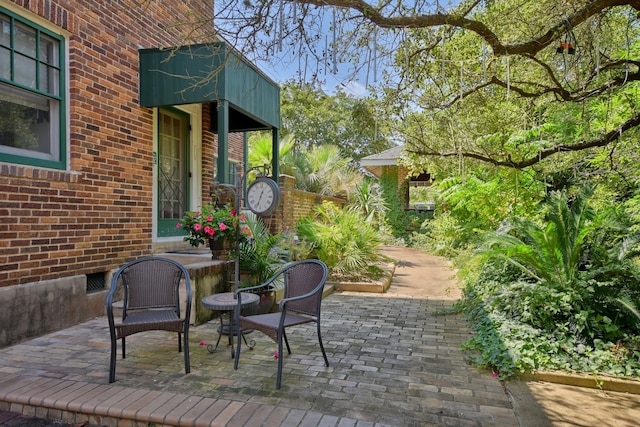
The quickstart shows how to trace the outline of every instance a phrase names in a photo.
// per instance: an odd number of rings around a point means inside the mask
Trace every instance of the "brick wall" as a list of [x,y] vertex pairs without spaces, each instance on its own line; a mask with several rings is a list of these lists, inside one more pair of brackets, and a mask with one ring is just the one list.
[[301,190],[295,188],[295,178],[287,175],[280,175],[279,180],[279,184],[282,194],[282,198],[280,204],[271,216],[265,219],[265,223],[273,234],[285,231],[294,230],[296,225],[300,219],[307,216],[312,213],[314,207],[323,203],[323,201],[330,201],[341,207],[345,204],[346,200],[339,198],[326,196]]
[[[131,259],[152,253],[152,240],[152,109],[140,108],[138,100],[138,48],[169,46],[210,40],[211,24],[184,38],[193,29],[186,22],[194,17],[194,12],[211,17],[213,6],[210,0],[149,1],[141,2],[121,1],[19,0],[12,3],[31,13],[21,14],[32,21],[41,18],[70,33],[68,73],[69,79],[69,161],[67,171],[56,171],[40,168],[0,163],[0,287],[54,279],[59,277],[108,271]],[[202,178],[203,200],[208,200],[216,149],[215,136],[209,131],[209,105],[203,105]],[[242,135],[229,140],[234,147],[230,159],[241,160]]]

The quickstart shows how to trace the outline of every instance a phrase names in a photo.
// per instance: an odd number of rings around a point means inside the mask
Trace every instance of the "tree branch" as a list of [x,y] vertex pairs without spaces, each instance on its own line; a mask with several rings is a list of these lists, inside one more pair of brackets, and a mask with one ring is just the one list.
[[[447,25],[472,31],[485,40],[492,50],[495,56],[514,55],[534,55],[550,45],[556,42],[559,36],[566,32],[568,23],[571,27],[576,27],[591,17],[608,8],[623,6],[630,6],[640,11],[640,0],[594,0],[556,24],[545,33],[526,42],[513,44],[505,44],[501,42],[497,34],[482,22],[464,17],[471,12],[471,8],[467,9],[464,14],[446,13],[440,13],[412,16],[384,16],[379,9],[362,0],[288,0],[303,3],[311,4],[321,7],[331,6],[359,11],[363,18],[382,28],[427,28]],[[480,4],[476,2],[472,7]]]
[[640,113],[613,130],[593,140],[578,142],[574,144],[560,144],[553,147],[541,150],[536,154],[527,159],[516,161],[512,160],[509,153],[506,159],[500,160],[485,154],[471,151],[451,151],[442,153],[432,150],[409,149],[406,151],[413,154],[434,157],[454,157],[461,156],[474,159],[497,166],[504,166],[520,170],[532,166],[553,155],[563,152],[574,152],[592,148],[603,147],[616,140],[628,130],[640,125]]

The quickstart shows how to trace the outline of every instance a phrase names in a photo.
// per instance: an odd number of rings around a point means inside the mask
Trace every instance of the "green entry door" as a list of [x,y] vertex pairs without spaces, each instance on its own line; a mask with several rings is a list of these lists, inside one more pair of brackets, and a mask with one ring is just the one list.
[[165,237],[183,235],[184,231],[176,228],[176,223],[184,214],[188,205],[188,164],[189,116],[176,110],[160,109],[159,114],[158,147],[159,156],[158,166],[158,237]]

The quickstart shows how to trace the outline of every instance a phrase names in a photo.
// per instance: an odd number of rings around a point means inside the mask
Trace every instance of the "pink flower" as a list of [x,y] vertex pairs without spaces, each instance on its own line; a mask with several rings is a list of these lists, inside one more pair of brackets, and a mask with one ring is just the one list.
[[176,225],[176,229],[177,227],[178,229],[181,228],[181,224],[179,221]]
[[206,346],[206,342],[204,341],[202,341],[198,344],[201,346]]
[[497,378],[498,376],[499,375],[495,372],[492,372],[492,376],[493,378]]
[[277,359],[279,358],[279,355],[277,350],[275,350],[274,353],[274,358]]
[[231,215],[234,216],[236,215],[236,210],[234,209],[233,208],[230,212]]
[[220,231],[224,231],[228,228],[227,227],[223,222],[219,224],[219,227]]
[[195,223],[193,227],[196,232],[198,232],[202,229],[202,225],[198,223]]
[[240,217],[241,222],[242,221],[245,221],[246,219],[246,215],[242,214]]
[[207,221],[211,222],[212,220],[213,222],[213,217],[212,215],[208,215],[207,217]]
[[212,227],[208,226],[205,226],[204,229],[204,233],[209,235],[214,237],[215,231]]

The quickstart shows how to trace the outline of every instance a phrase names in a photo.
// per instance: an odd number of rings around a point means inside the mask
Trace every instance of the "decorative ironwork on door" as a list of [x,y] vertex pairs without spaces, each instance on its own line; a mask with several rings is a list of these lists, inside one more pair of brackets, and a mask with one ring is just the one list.
[[168,111],[161,111],[159,118],[159,129],[158,194],[158,235],[162,237],[180,234],[180,230],[176,230],[175,224],[184,214],[187,209],[188,163],[187,155],[189,122],[188,116]]

